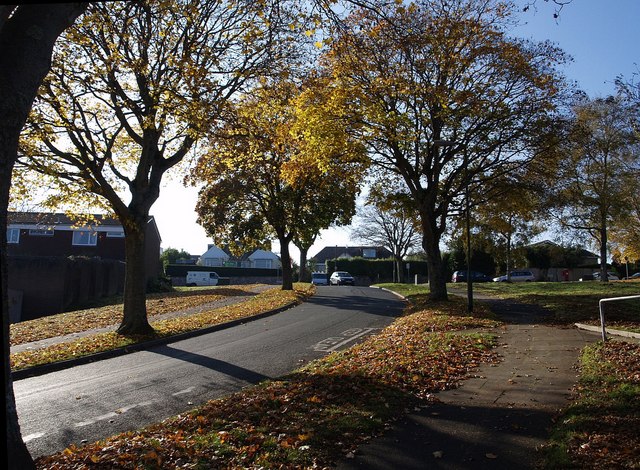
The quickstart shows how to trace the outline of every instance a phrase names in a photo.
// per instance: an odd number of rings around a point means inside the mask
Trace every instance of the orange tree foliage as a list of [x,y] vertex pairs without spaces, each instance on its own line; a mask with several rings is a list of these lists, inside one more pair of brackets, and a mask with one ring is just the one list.
[[199,221],[216,241],[239,251],[248,246],[266,245],[271,238],[279,240],[283,267],[283,289],[291,289],[292,277],[289,244],[295,237],[312,236],[335,221],[348,222],[355,211],[355,200],[366,165],[363,146],[351,138],[347,130],[348,124],[333,112],[342,110],[344,105],[333,103],[343,99],[339,91],[324,87],[322,80],[314,81],[302,92],[294,83],[282,81],[265,85],[240,98],[226,123],[211,137],[213,144],[210,152],[201,157],[191,179],[195,184],[202,183],[197,206]]
[[563,84],[555,66],[565,60],[562,51],[547,43],[533,43],[509,38],[506,30],[513,12],[509,5],[498,1],[455,0],[446,2],[424,0],[385,7],[377,14],[367,10],[356,11],[347,21],[345,30],[334,39],[324,63],[353,99],[354,118],[358,118],[374,164],[380,171],[398,174],[404,182],[420,219],[423,236],[422,245],[427,255],[431,296],[443,299],[447,297],[445,271],[439,245],[452,213],[459,211],[467,188],[472,192],[520,166],[540,152],[553,128],[555,105]]

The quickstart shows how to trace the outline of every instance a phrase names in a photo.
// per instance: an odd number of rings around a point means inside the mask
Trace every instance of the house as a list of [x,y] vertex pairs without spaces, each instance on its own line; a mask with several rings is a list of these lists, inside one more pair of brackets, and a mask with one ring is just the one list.
[[[22,301],[20,319],[26,319],[61,312],[84,301],[122,292],[124,283],[125,241],[123,226],[117,219],[102,215],[90,216],[91,223],[80,223],[65,214],[59,213],[24,212],[9,212],[7,228],[8,281],[9,287]],[[147,244],[145,253],[147,277],[147,282],[155,281],[161,272],[160,251],[161,238],[154,217],[149,217],[146,235]]]
[[593,272],[593,267],[599,264],[599,256],[581,247],[565,247],[549,240],[545,240],[526,246],[524,250],[545,253],[548,258],[548,263],[544,267],[540,267],[533,265],[529,267],[538,280],[549,281],[576,281]]
[[599,256],[583,248],[578,247],[568,248],[558,244],[549,240],[544,240],[539,242],[528,245],[526,248],[541,249],[546,249],[551,252],[570,254],[574,256],[576,267],[595,265],[599,264]]
[[[118,219],[98,214],[92,215],[91,220],[95,221],[80,227],[72,217],[61,213],[9,212],[7,231],[7,255],[12,256],[20,255],[35,256],[75,256],[125,261],[125,240],[124,229]],[[154,218],[150,216],[147,223],[146,240],[146,264],[147,278],[155,280],[161,271],[160,254],[161,237]]]
[[325,272],[325,261],[330,260],[344,258],[352,258],[359,257],[367,259],[385,259],[392,258],[393,256],[392,252],[385,247],[365,246],[339,246],[328,246],[319,251],[315,256],[311,257],[315,265],[315,270],[319,272]]
[[258,249],[253,252],[248,258],[250,262],[250,267],[254,268],[265,269],[277,269],[282,267],[281,262],[279,258],[276,254],[272,252]]
[[273,252],[259,249],[245,254],[239,257],[232,257],[224,250],[214,245],[209,244],[207,251],[199,258],[198,265],[203,266],[221,266],[245,268],[272,269],[276,269],[281,268],[281,263],[279,257]]
[[230,259],[230,255],[220,248],[212,244],[208,244],[208,249],[203,255],[199,257],[197,264],[203,266],[225,266]]

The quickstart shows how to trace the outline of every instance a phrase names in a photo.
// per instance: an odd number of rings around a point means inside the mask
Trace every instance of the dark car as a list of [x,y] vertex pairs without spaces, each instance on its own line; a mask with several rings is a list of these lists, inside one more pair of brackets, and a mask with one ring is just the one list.
[[354,285],[354,278],[347,272],[334,272],[331,276],[329,280],[330,285]]
[[327,273],[318,272],[314,272],[313,274],[312,272],[312,284],[317,285],[328,285]]
[[[488,276],[481,272],[476,271],[472,271],[472,282],[487,282],[491,281],[491,277]],[[454,271],[452,278],[452,282],[456,283],[459,282],[467,282],[467,271]]]

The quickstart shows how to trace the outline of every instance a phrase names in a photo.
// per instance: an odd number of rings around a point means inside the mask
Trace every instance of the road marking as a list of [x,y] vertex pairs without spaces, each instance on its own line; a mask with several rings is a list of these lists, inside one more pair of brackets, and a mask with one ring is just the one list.
[[30,441],[44,436],[46,434],[41,432],[39,433],[34,433],[23,437],[23,441],[26,443]]
[[195,387],[190,387],[186,389],[172,394],[172,396],[177,396],[190,393],[194,390],[195,390]]
[[380,329],[381,328],[355,328],[344,331],[339,335],[341,336],[329,337],[315,344],[312,349],[319,352],[332,352],[349,343],[354,341],[359,338]]
[[82,427],[94,424],[100,421],[103,421],[109,419],[114,418],[126,412],[139,407],[151,405],[155,401],[148,401],[135,404],[120,408],[114,412],[112,412],[99,416],[95,417],[83,422],[75,423],[75,427]]

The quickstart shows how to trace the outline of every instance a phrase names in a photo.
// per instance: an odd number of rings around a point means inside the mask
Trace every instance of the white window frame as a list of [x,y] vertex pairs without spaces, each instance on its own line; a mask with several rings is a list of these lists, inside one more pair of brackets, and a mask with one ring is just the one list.
[[20,229],[18,228],[8,228],[7,231],[7,243],[10,244],[19,244],[20,240]]
[[32,236],[38,236],[51,237],[55,234],[53,229],[29,229],[29,235]]
[[[97,246],[97,232],[89,230],[75,230],[73,232],[72,245],[77,246]],[[86,242],[83,241],[82,238],[78,239],[78,238],[83,236],[87,236]]]

